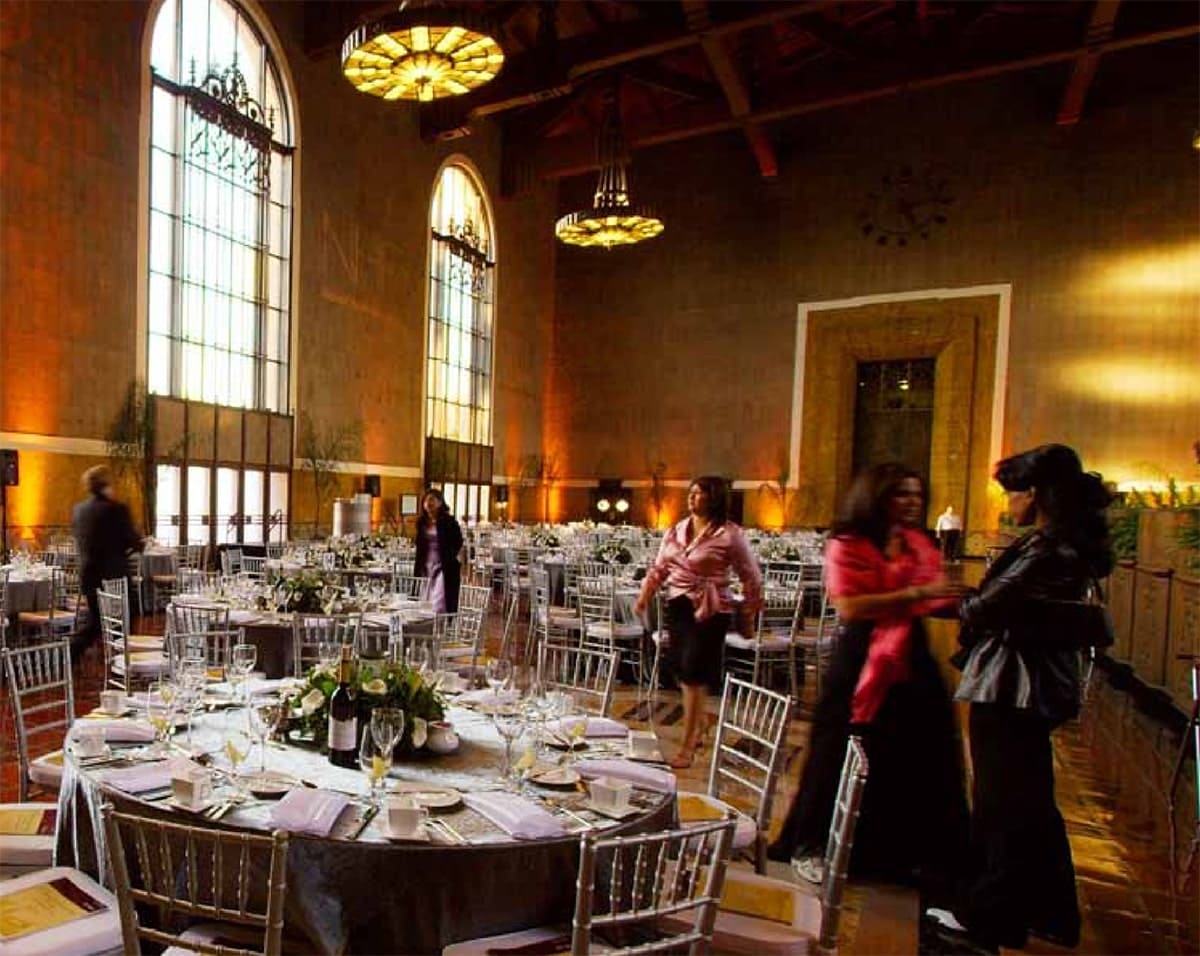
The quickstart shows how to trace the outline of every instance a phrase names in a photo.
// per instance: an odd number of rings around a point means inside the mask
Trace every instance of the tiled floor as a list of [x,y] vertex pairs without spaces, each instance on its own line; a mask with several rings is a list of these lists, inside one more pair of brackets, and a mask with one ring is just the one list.
[[[1103,673],[1096,673],[1083,718],[1059,731],[1055,741],[1059,801],[1071,835],[1084,923],[1080,954],[1182,953],[1200,953],[1200,874],[1194,861],[1187,890],[1172,888],[1170,828],[1174,827],[1177,859],[1182,860],[1194,835],[1196,802],[1193,765],[1188,762],[1174,820],[1168,819],[1167,792],[1179,737],[1140,710],[1126,692],[1115,689]],[[840,936],[840,950],[845,954],[916,953],[918,902],[913,891],[888,886],[856,884],[848,889]],[[776,827],[790,803],[804,759],[809,724],[797,719],[789,735],[785,775],[775,804]],[[3,716],[0,720],[0,800],[15,800],[17,793],[16,750],[7,690],[0,691]],[[680,712],[677,695],[664,690],[658,697],[655,722],[668,752],[675,749]],[[77,707],[82,713],[97,704],[100,682],[94,665],[76,680]],[[707,768],[699,763],[682,774],[684,784],[700,790],[706,782]],[[637,713],[635,694],[622,691],[613,710],[618,717]],[[1066,951],[1033,940],[1028,951],[1050,953]],[[774,874],[786,877],[784,866],[772,864]]]

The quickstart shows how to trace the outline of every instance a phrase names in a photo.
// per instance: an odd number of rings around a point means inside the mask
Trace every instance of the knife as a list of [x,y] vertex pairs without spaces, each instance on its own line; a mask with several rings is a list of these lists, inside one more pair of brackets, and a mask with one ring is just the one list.
[[364,812],[362,819],[358,825],[348,837],[349,840],[356,840],[363,832],[380,810],[377,806],[371,805]]

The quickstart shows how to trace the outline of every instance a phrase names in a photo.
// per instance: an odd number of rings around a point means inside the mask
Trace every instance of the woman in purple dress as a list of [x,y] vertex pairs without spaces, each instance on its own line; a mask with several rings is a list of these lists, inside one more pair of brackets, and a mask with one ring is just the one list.
[[428,596],[436,613],[452,613],[457,611],[461,571],[458,555],[463,546],[463,535],[459,525],[450,512],[440,491],[432,488],[424,496],[422,513],[417,523],[414,574],[428,578]]

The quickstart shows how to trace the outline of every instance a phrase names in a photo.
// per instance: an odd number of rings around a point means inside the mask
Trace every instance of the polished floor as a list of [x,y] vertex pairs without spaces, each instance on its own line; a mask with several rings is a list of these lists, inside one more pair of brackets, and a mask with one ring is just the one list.
[[[1178,868],[1196,833],[1195,768],[1187,761],[1173,819],[1168,814],[1168,789],[1180,741],[1177,733],[1142,711],[1129,694],[1113,686],[1104,672],[1096,672],[1082,718],[1057,732],[1055,743],[1058,800],[1068,826],[1075,859],[1084,935],[1077,952],[1091,954],[1184,954],[1200,953],[1200,861],[1194,860],[1189,874],[1172,874],[1172,851]],[[898,887],[856,883],[849,887],[840,932],[839,950],[845,954],[916,954],[918,907],[915,891]],[[796,786],[805,755],[809,724],[797,719],[789,735],[786,769],[775,804],[774,827],[778,827]],[[0,692],[3,717],[0,721],[0,801],[17,797],[16,748],[7,691]],[[653,722],[669,751],[675,747],[681,713],[677,694],[661,690],[656,700]],[[100,682],[94,662],[76,677],[77,710],[84,713],[97,703]],[[617,716],[645,720],[649,715],[630,690],[620,692],[614,711]],[[708,770],[701,760],[681,774],[686,785],[703,789]],[[1051,945],[1032,941],[1027,951],[1043,953],[1067,952]],[[772,873],[787,878],[786,867],[772,863]]]

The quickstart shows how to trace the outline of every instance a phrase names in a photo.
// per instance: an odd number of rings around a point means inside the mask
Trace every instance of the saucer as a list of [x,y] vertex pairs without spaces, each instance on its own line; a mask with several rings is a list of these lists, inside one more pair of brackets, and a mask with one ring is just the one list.
[[269,799],[282,797],[288,792],[301,786],[300,781],[289,775],[281,772],[268,770],[264,772],[257,772],[243,776],[242,781],[251,794],[256,797]]
[[613,820],[623,820],[642,811],[639,808],[631,805],[621,809],[609,808],[600,806],[589,800],[582,805],[586,809]]
[[91,713],[104,718],[123,718],[138,713],[138,708],[128,705],[121,709],[116,711],[106,710],[100,707],[96,707]]
[[572,787],[581,780],[580,774],[574,769],[567,767],[557,767],[534,772],[527,778],[532,782],[539,785],[551,787]]
[[206,812],[222,801],[214,798],[207,800],[200,804],[186,804],[179,801],[176,797],[172,795],[161,801],[160,805],[188,813],[201,814]]
[[413,830],[400,833],[394,833],[385,820],[381,829],[386,839],[392,842],[429,843],[433,840],[428,827],[425,823]]
[[388,792],[392,795],[410,797],[416,805],[431,810],[445,809],[456,806],[462,801],[462,794],[453,788],[433,786],[422,786],[414,784],[400,786]]

